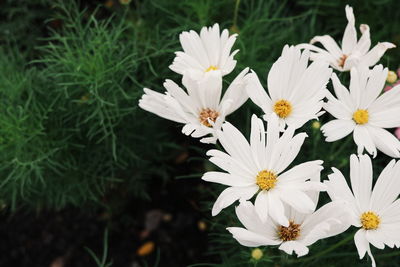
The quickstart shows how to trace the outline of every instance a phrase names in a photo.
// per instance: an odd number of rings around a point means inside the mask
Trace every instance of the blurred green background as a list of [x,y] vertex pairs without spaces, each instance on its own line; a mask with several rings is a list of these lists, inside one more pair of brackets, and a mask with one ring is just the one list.
[[[235,57],[238,63],[234,71],[223,79],[226,86],[246,66],[257,72],[265,86],[268,69],[279,56],[284,45],[308,42],[313,36],[327,34],[340,41],[347,22],[344,10],[346,3],[354,7],[357,29],[361,23],[370,25],[373,46],[379,41],[388,41],[400,46],[400,4],[398,0],[344,1],[301,0],[297,1],[213,0],[107,0],[103,1],[1,0],[0,5],[0,196],[2,212],[0,231],[1,266],[105,266],[112,261],[115,266],[284,266],[292,264],[298,266],[362,266],[370,264],[366,259],[359,262],[355,247],[349,237],[353,229],[338,237],[320,241],[311,248],[309,255],[299,260],[271,248],[263,248],[264,256],[258,261],[251,259],[251,249],[239,245],[226,231],[225,227],[239,225],[231,207],[215,218],[210,217],[210,207],[222,188],[200,181],[201,174],[216,167],[208,163],[204,152],[214,147],[182,135],[178,124],[159,118],[138,108],[137,104],[144,86],[163,93],[162,82],[168,78],[180,83],[181,77],[168,69],[176,51],[181,50],[178,38],[180,31],[196,29],[216,23],[240,35],[234,47],[241,50]],[[296,162],[317,159],[325,160],[323,180],[332,165],[348,174],[348,156],[357,150],[350,139],[328,144],[324,142],[320,132],[310,122],[302,128],[309,136]],[[249,101],[228,119],[248,136],[251,114],[261,115],[261,111]],[[380,266],[399,266],[398,251],[373,251]],[[379,62],[395,71],[400,63],[400,49],[392,49]],[[375,176],[390,159],[380,154],[374,162]],[[343,81],[348,80],[348,73],[339,75]],[[324,115],[321,123],[330,120],[329,115]],[[328,201],[324,194],[322,201]],[[346,237],[348,242],[340,243]]]

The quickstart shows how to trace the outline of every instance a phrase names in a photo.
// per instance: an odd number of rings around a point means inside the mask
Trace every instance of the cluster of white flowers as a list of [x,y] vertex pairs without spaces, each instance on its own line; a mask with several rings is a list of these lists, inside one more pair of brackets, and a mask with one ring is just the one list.
[[[382,250],[385,246],[400,247],[400,179],[400,162],[391,161],[379,176],[372,191],[373,178],[371,157],[362,154],[365,150],[375,158],[378,150],[391,157],[400,157],[400,141],[384,128],[400,127],[400,85],[386,92],[382,93],[388,73],[388,69],[376,64],[387,49],[395,47],[389,42],[380,43],[370,50],[370,33],[368,25],[362,24],[360,28],[362,35],[358,43],[352,7],[346,6],[347,26],[343,37],[341,50],[331,36],[315,36],[310,43],[284,47],[281,55],[271,68],[268,75],[266,92],[255,73],[246,68],[235,78],[221,99],[223,77],[234,69],[236,62],[233,57],[238,51],[230,53],[237,36],[229,34],[225,28],[221,34],[218,24],[208,28],[204,27],[199,34],[193,31],[181,33],[180,40],[183,50],[178,52],[170,68],[181,75],[186,91],[170,80],[165,81],[164,86],[167,92],[163,94],[144,88],[145,93],[139,103],[140,107],[161,117],[185,124],[181,132],[194,137],[202,137],[201,142],[214,143],[218,140],[226,152],[214,149],[208,151],[209,160],[222,170],[206,172],[201,179],[227,186],[214,203],[211,215],[216,216],[223,209],[239,201],[236,211],[237,217],[244,227],[228,227],[227,229],[240,244],[251,247],[274,245],[289,254],[306,255],[310,245],[321,239],[342,233],[352,225],[361,229],[353,237],[361,259],[367,252],[375,266],[369,243]],[[358,147],[357,155],[350,155],[350,176],[351,190],[341,172],[336,167],[324,182],[320,177],[323,162],[319,160],[308,161],[289,168],[299,153],[307,135],[303,133],[294,134],[305,123],[322,115],[326,111],[336,118],[320,127],[328,142],[338,141],[353,132],[354,141]],[[236,127],[225,120],[226,116],[238,109],[249,97],[264,113],[263,118],[267,123],[267,130],[262,120],[255,115],[251,116],[251,131],[249,142]],[[350,71],[349,90],[341,83],[332,68],[338,71]],[[317,209],[320,191],[327,191],[332,201]],[[326,87],[331,80],[336,98]],[[312,45],[316,41],[321,43],[327,50]]]

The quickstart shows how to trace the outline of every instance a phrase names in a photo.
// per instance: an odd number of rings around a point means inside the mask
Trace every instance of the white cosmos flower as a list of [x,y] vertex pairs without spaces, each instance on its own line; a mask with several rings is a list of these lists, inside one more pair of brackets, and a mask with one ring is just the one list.
[[352,192],[347,184],[345,178],[339,170],[332,168],[333,174],[328,175],[330,181],[324,181],[328,188],[328,193],[333,201],[340,200],[348,202],[343,208],[347,208],[351,214],[350,219],[352,225],[360,228],[355,235],[354,239],[360,258],[364,258],[366,251],[372,260],[372,266],[375,266],[375,262],[371,252],[369,244],[381,249],[386,245],[392,248],[400,245],[400,200],[397,199],[400,192],[400,160],[396,163],[394,159],[387,165],[378,178],[372,191],[372,187],[373,173],[371,159],[366,155],[361,155],[358,159],[355,155],[351,155],[350,160],[350,177]]
[[212,209],[212,216],[217,215],[220,211],[233,203],[238,199],[247,200],[257,194],[255,201],[255,207],[260,216],[261,220],[265,221],[269,215],[282,225],[288,226],[289,222],[284,213],[284,202],[302,213],[311,213],[315,205],[305,191],[319,191],[324,190],[323,184],[318,181],[308,181],[312,177],[319,176],[322,169],[322,161],[318,160],[305,162],[285,171],[297,155],[307,135],[303,132],[294,136],[294,128],[289,128],[279,137],[278,118],[273,115],[268,122],[266,138],[263,122],[253,114],[251,122],[251,128],[250,145],[242,134],[232,125],[226,122],[222,127],[222,131],[217,131],[218,139],[227,153],[217,150],[208,150],[207,155],[211,156],[210,161],[226,172],[214,171],[205,173],[201,179],[230,186],[219,195]]
[[170,120],[185,124],[181,132],[196,138],[211,135],[213,136],[202,138],[200,141],[204,143],[215,143],[217,138],[215,134],[225,120],[225,116],[229,115],[240,107],[248,98],[245,89],[245,84],[244,77],[248,71],[248,67],[238,75],[230,85],[221,100],[222,88],[222,77],[217,73],[212,73],[200,81],[194,80],[187,76],[183,76],[183,84],[186,88],[187,92],[181,88],[171,80],[165,80],[164,86],[167,91],[164,95],[147,88],[143,89],[145,93],[139,101],[139,106],[143,109]]
[[[385,52],[388,49],[396,47],[393,43],[385,42],[379,43],[369,51],[371,45],[370,32],[369,26],[365,24],[360,24],[361,38],[357,41],[357,33],[355,27],[355,20],[352,7],[347,5],[345,9],[348,22],[342,40],[342,48],[340,48],[332,37],[328,35],[314,37],[310,42],[311,44],[301,44],[297,47],[308,49],[314,52],[310,55],[312,60],[322,60],[327,62],[334,68],[340,71],[348,71],[353,67],[363,66],[364,67],[369,67],[374,65],[378,62]],[[320,42],[326,50],[320,48],[312,44]]]
[[326,142],[332,142],[340,139],[353,132],[353,138],[358,147],[358,154],[362,153],[364,148],[375,157],[377,152],[377,148],[384,153],[392,157],[400,157],[400,141],[393,135],[383,128],[392,128],[400,126],[400,86],[395,87],[389,91],[381,94],[388,72],[387,68],[383,69],[382,65],[377,65],[372,70],[364,69],[357,69],[353,68],[351,72],[350,91],[347,90],[340,82],[336,74],[331,75],[336,98],[330,94],[327,95],[328,101],[324,106],[325,110],[332,114],[336,119],[329,122],[320,128],[326,137]]
[[272,114],[276,114],[279,118],[281,131],[283,130],[286,124],[297,129],[304,125],[308,121],[318,117],[323,104],[322,100],[327,93],[326,86],[333,71],[326,62],[314,62],[308,67],[309,52],[305,50],[302,54],[299,48],[286,46],[283,49],[282,54],[278,60],[273,64],[268,75],[268,95],[265,91],[255,73],[247,74],[248,84],[246,89],[252,101],[261,108],[265,114],[263,119],[268,120]]
[[170,68],[173,71],[182,75],[189,75],[194,79],[199,80],[211,72],[217,72],[222,76],[230,73],[234,68],[236,64],[236,60],[233,59],[234,55],[240,50],[236,50],[231,53],[232,47],[238,34],[229,35],[228,29],[225,29],[220,33],[219,25],[215,23],[213,27],[203,27],[200,32],[200,35],[192,30],[189,32],[182,32],[179,36],[183,51],[176,52],[176,56]]
[[239,243],[245,246],[254,247],[270,245],[280,245],[279,248],[289,254],[296,253],[298,257],[308,254],[308,247],[317,241],[321,239],[336,235],[345,231],[350,225],[347,221],[347,216],[348,212],[342,208],[343,204],[338,202],[331,202],[327,204],[310,214],[303,214],[286,205],[285,210],[286,215],[290,221],[289,226],[284,226],[271,220],[261,221],[254,206],[248,201],[239,203],[241,204],[236,208],[236,213],[240,221],[245,228],[237,227],[228,227],[227,229]]

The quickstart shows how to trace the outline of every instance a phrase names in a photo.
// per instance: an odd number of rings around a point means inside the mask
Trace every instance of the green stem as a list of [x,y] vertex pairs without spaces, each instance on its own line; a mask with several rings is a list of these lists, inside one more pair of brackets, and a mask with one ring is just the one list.
[[382,258],[395,256],[400,255],[400,251],[397,251],[393,252],[384,254],[376,255],[375,258]]
[[237,27],[237,23],[238,11],[240,3],[240,0],[236,0],[234,12],[233,23],[234,28],[236,25]]
[[339,149],[335,150],[337,151],[331,155],[329,159],[332,161],[332,160],[336,158],[336,156],[340,154],[343,150],[345,148],[346,148],[349,143],[353,138],[352,136],[348,136],[347,138],[342,144],[339,148]]

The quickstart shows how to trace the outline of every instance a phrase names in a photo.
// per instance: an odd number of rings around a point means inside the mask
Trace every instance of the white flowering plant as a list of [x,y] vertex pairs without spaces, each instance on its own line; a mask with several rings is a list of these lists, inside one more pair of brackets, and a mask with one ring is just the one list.
[[[229,34],[227,29],[221,30],[218,24],[202,28],[199,33],[192,30],[182,32],[179,37],[183,50],[177,52],[170,69],[181,75],[181,81],[166,80],[164,84],[166,91],[162,93],[145,88],[139,103],[140,107],[161,117],[184,125],[181,132],[210,145],[206,154],[213,167],[202,175],[202,180],[222,185],[213,189],[214,200],[210,208],[211,221],[216,220],[226,233],[213,228],[225,240],[220,243],[253,248],[251,256],[254,263],[264,258],[266,262],[301,263],[307,264],[334,250],[338,252],[345,247],[356,252],[347,256],[365,258],[373,267],[380,264],[374,259],[375,249],[400,248],[400,161],[400,143],[391,130],[400,126],[400,84],[387,91],[383,91],[388,75],[388,68],[378,63],[385,51],[396,47],[390,42],[380,42],[371,49],[370,27],[364,23],[360,25],[361,36],[358,41],[353,8],[346,5],[345,12],[348,23],[340,47],[332,37],[326,34],[312,38],[309,44],[284,45],[280,56],[268,70],[266,87],[262,85],[265,76],[256,74],[251,65],[242,69],[223,94],[224,82],[237,64],[238,49],[232,51],[239,34]],[[253,105],[253,114],[248,114],[247,125],[249,132],[229,117],[249,99]],[[313,247],[335,240],[327,249],[314,254]],[[373,176],[373,170],[384,167],[379,176]],[[348,153],[340,161],[335,159],[340,153]],[[354,238],[354,247],[349,244]],[[284,258],[285,253],[293,256]]]

